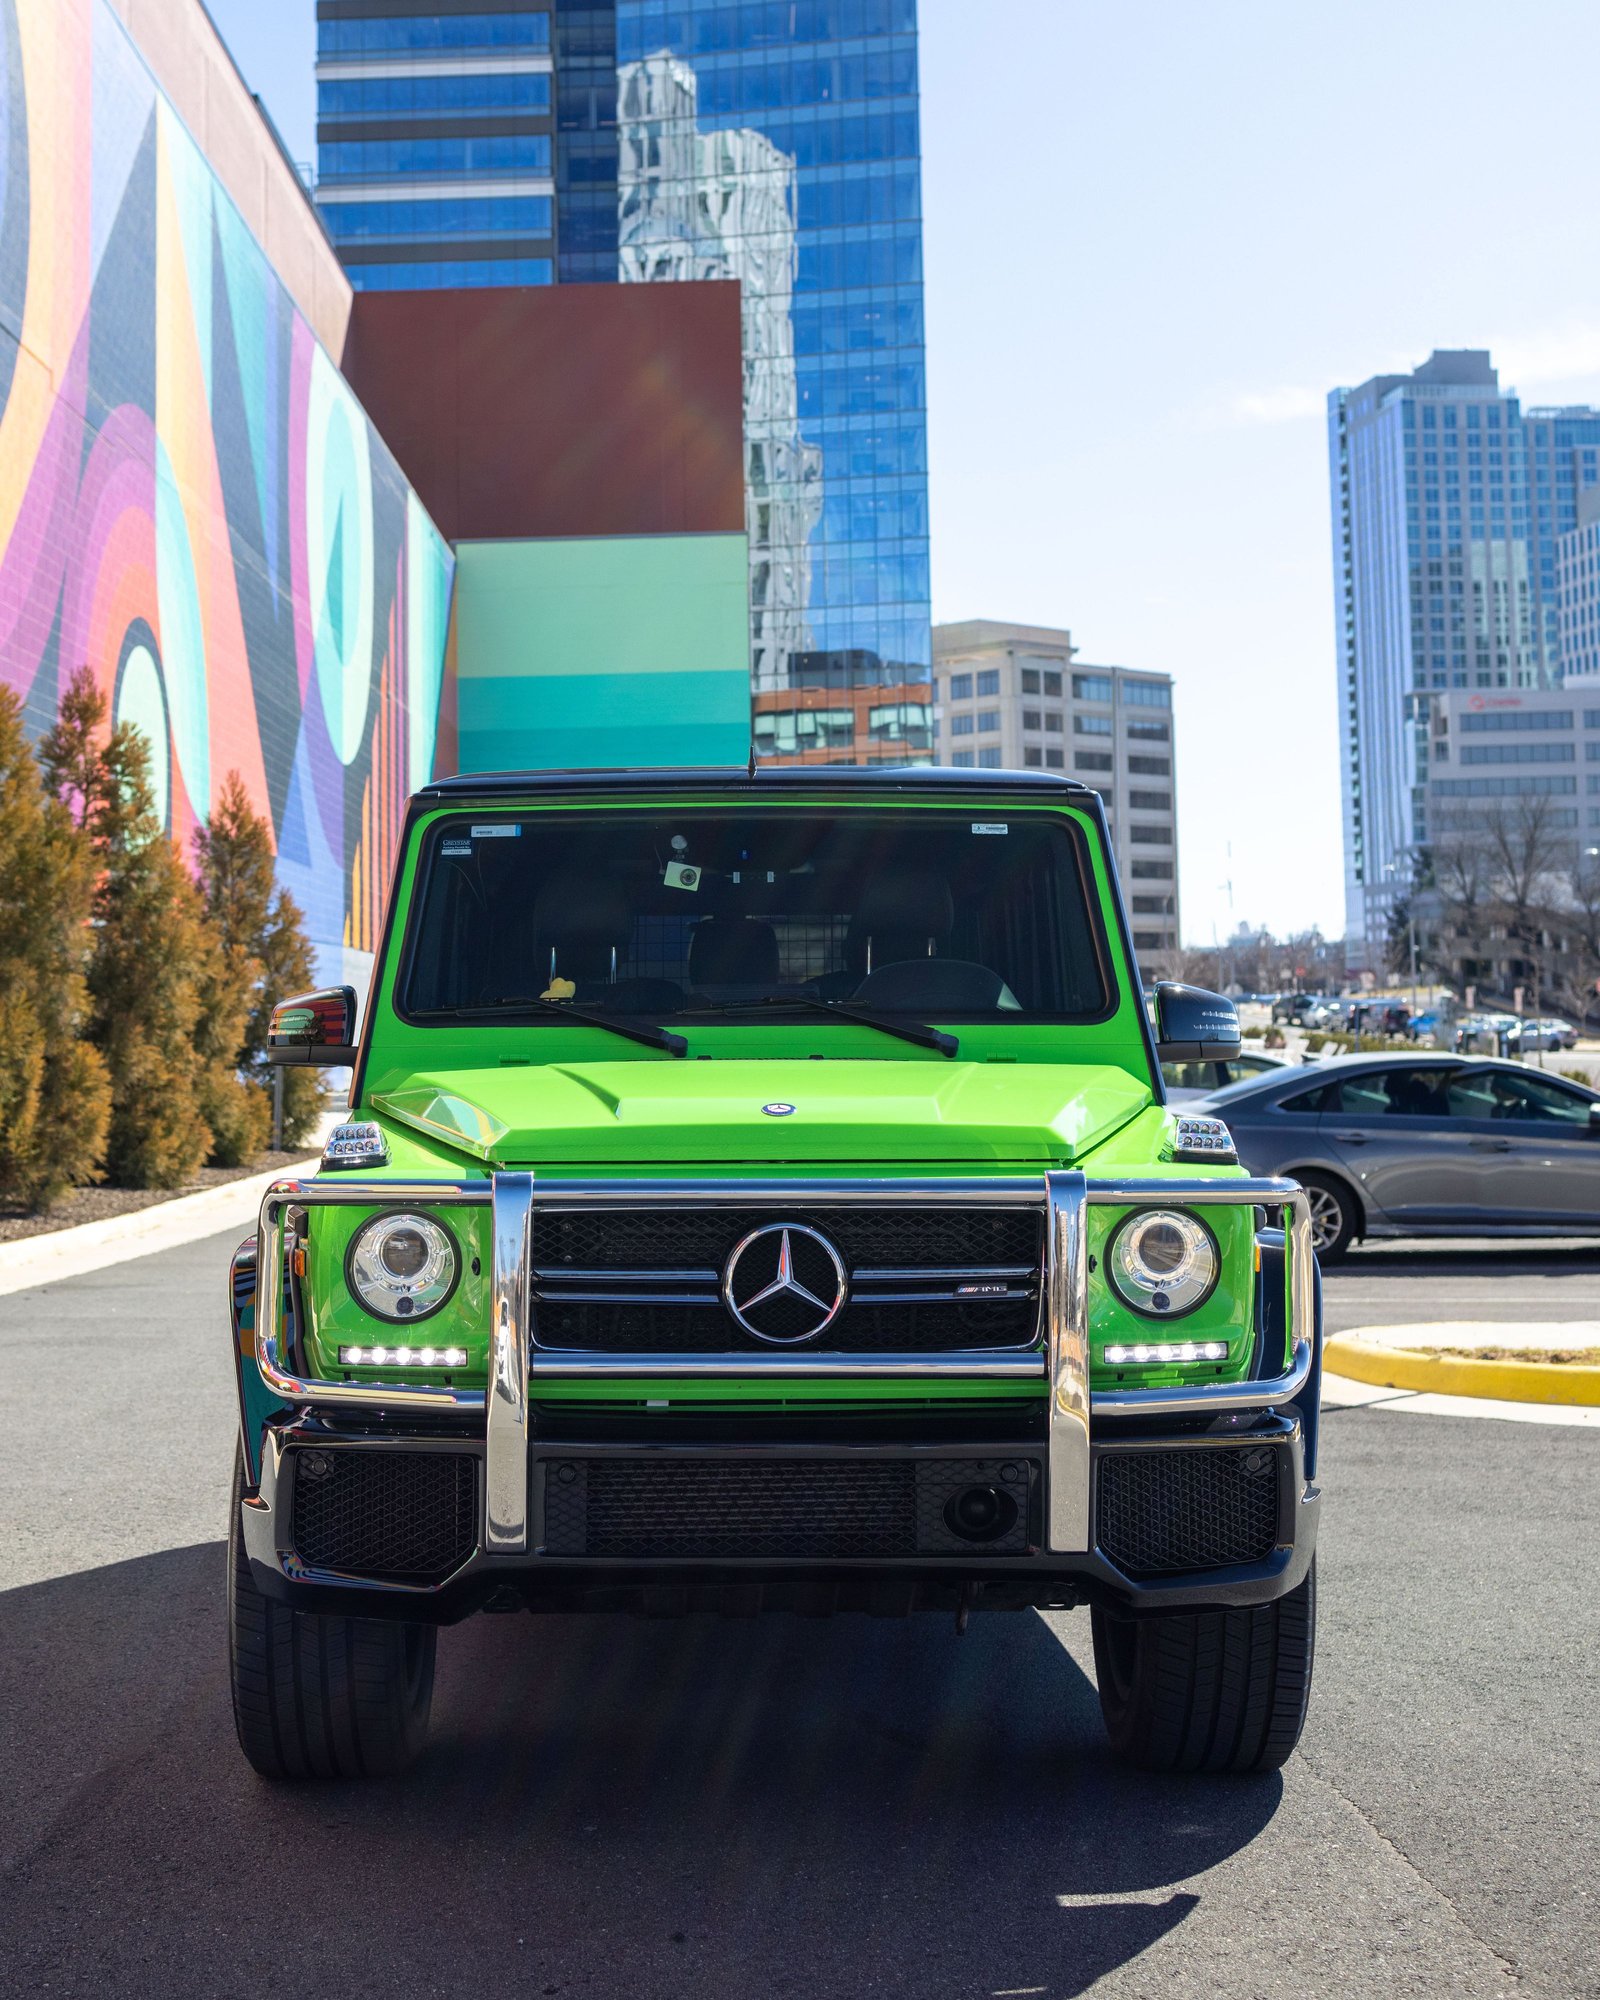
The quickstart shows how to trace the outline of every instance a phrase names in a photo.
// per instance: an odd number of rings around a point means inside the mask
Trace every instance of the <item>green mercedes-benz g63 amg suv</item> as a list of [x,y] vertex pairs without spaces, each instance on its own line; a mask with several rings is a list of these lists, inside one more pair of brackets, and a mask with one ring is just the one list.
[[248,1759],[272,1777],[379,1775],[402,1765],[426,1733],[437,1628],[476,1610],[891,1614],[1089,1607],[1101,1703],[1115,1750],[1148,1768],[1256,1771],[1282,1763],[1302,1729],[1313,1654],[1320,1311],[1307,1205],[1294,1183],[1245,1178],[1223,1124],[1166,1109],[1159,1061],[1235,1051],[1235,1010],[1218,996],[1164,984],[1147,1014],[1097,793],[1045,773],[814,769],[477,776],[433,783],[411,802],[365,1021],[345,987],[304,996],[275,1011],[274,1059],[353,1066],[350,1108],[313,1178],[274,1183],[231,1275],[242,1432],[231,1538],[230,1648],[237,1731]]

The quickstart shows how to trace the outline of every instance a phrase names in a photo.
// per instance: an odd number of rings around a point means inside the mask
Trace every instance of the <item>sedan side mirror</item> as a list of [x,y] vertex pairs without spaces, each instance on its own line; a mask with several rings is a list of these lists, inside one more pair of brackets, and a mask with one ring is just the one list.
[[346,986],[320,990],[281,1001],[272,1011],[269,1022],[266,1057],[272,1064],[300,1064],[333,1067],[353,1065],[356,1059],[355,1037],[357,1005],[354,989]]
[[1203,1060],[1226,1060],[1240,1055],[1241,1041],[1237,1009],[1231,1000],[1213,992],[1172,981],[1157,984],[1155,998],[1157,1053],[1160,1061]]

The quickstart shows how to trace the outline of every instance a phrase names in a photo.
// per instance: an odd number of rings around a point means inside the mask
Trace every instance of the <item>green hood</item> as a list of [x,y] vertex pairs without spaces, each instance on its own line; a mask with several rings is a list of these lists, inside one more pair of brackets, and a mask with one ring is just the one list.
[[672,1169],[678,1165],[781,1168],[792,1163],[874,1167],[882,1162],[1067,1163],[1081,1158],[1152,1102],[1149,1087],[1115,1065],[911,1061],[699,1060],[601,1062],[448,1070],[418,1077],[401,1089],[373,1094],[377,1111],[499,1167],[562,1165]]

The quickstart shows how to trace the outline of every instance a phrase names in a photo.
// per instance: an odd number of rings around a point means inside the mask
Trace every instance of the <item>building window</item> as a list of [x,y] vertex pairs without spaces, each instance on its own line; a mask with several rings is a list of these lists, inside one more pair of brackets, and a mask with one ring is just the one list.
[[1047,712],[1045,716],[1045,727],[1046,733],[1059,734],[1063,732],[1063,718],[1059,712]]
[[1134,809],[1170,811],[1172,806],[1171,793],[1163,791],[1132,789],[1129,794],[1129,804]]
[[[1073,717],[1074,734],[1108,737],[1114,734],[1114,722],[1110,716],[1086,715],[1078,714]],[[1059,727],[1059,718],[1052,718],[1057,723]]]
[[1109,703],[1113,700],[1113,682],[1110,676],[1075,673],[1072,678],[1073,697],[1078,700]]
[[1510,710],[1464,713],[1459,718],[1459,727],[1464,733],[1566,729],[1573,728],[1573,711],[1541,711]]
[[980,671],[976,677],[976,694],[980,697],[999,695],[1000,690],[1000,675],[998,669]]
[[1023,710],[1022,715],[1022,726],[1025,731],[1039,732],[1042,726],[1041,712],[1037,710]]
[[1161,949],[1166,941],[1162,933],[1145,931],[1135,931],[1133,939],[1136,950],[1154,950]]
[[1168,826],[1141,824],[1135,824],[1128,829],[1128,837],[1132,843],[1146,845],[1172,845],[1172,829]]
[[1155,915],[1168,914],[1170,898],[1165,896],[1135,895],[1131,899],[1131,907],[1134,914]]
[[970,712],[955,715],[951,719],[950,726],[952,735],[966,735],[974,733],[974,717]]
[[985,768],[999,768],[1001,763],[1001,752],[999,746],[991,746],[980,749],[978,756],[978,765]]
[[1042,766],[1043,756],[1041,748],[1035,745],[1030,745],[1024,747],[1024,764],[1026,768],[1038,768]]
[[1021,693],[1037,695],[1040,691],[1040,675],[1039,670],[1032,668],[1022,668],[1020,672]]
[[1127,768],[1130,774],[1148,776],[1171,776],[1170,758],[1149,756],[1130,755],[1127,760]]
[[1114,760],[1110,752],[1093,752],[1080,750],[1074,752],[1074,769],[1110,773],[1114,767]]
[[1130,874],[1133,879],[1144,880],[1171,880],[1173,876],[1173,867],[1170,861],[1136,858],[1130,864]]
[[1044,694],[1049,697],[1057,698],[1061,696],[1063,688],[1063,675],[1058,671],[1045,671],[1042,677]]
[[955,751],[951,759],[953,767],[969,768],[974,766],[974,754],[971,750]]
[[1171,708],[1171,684],[1156,681],[1124,680],[1122,684],[1122,698],[1125,704],[1139,706]]
[[989,733],[998,731],[1000,724],[1000,713],[996,710],[978,711],[977,720],[977,728],[980,733]]
[[853,711],[849,708],[797,710],[757,711],[752,719],[756,751],[763,755],[781,755],[821,748],[848,748],[854,743],[855,723]]
[[950,699],[955,700],[962,700],[970,698],[972,694],[972,674],[961,674],[951,676],[950,687]]
[[1064,765],[1064,753],[1061,749],[1050,747],[1045,750],[1045,762],[1047,767],[1053,769],[1062,769]]
[[1170,724],[1163,722],[1136,720],[1130,720],[1125,724],[1127,736],[1131,739],[1170,742]]

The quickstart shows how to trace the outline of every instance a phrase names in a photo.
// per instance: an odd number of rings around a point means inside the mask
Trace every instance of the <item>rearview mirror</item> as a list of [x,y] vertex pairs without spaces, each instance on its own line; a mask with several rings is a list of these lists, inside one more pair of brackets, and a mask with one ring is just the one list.
[[287,999],[275,1006],[270,1016],[266,1056],[269,1063],[318,1065],[333,1067],[353,1065],[356,1059],[355,1038],[357,1003],[353,987],[335,987]]
[[1214,992],[1174,982],[1160,982],[1156,987],[1155,1004],[1157,1052],[1160,1061],[1227,1059],[1240,1055],[1241,1041],[1237,1009],[1232,1001]]

